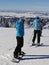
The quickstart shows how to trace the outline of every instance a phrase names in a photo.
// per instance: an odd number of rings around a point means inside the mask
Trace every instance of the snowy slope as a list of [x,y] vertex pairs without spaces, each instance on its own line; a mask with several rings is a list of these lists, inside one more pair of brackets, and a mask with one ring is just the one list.
[[[16,40],[15,36],[16,32],[15,34],[15,28],[0,28],[0,65],[49,65],[49,30],[47,29],[43,29],[43,34],[42,32],[43,37],[41,37],[41,43],[43,43],[43,46],[38,47],[34,46],[35,47],[30,47],[30,46],[32,43],[33,32],[33,28],[29,28],[25,29],[24,43],[24,47],[21,49],[27,54],[24,56],[24,60],[21,60],[20,63],[14,63],[9,60],[2,57],[2,56],[6,56],[7,54],[11,54],[12,55],[14,50],[16,46]],[[37,41],[37,40],[36,39],[36,41]],[[35,43],[36,43],[36,42],[35,41]]]

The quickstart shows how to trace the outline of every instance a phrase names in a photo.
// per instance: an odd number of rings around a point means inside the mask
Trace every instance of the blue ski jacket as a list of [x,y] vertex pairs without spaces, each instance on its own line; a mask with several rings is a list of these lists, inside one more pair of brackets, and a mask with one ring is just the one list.
[[24,36],[24,25],[22,21],[21,20],[17,20],[16,23],[16,35],[17,37],[21,37]]
[[41,30],[40,26],[42,25],[40,21],[38,20],[40,19],[35,18],[35,21],[34,19],[33,24],[34,30]]

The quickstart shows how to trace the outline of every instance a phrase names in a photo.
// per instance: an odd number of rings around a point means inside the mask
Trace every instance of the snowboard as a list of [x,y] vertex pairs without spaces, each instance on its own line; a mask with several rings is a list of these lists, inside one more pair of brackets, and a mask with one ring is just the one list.
[[5,60],[10,61],[15,63],[19,63],[20,61],[20,59],[21,61],[24,55],[20,55],[19,58],[14,58],[12,55],[8,54],[4,54],[6,55],[1,55],[1,58]]
[[30,47],[34,46],[39,47],[39,46],[43,46],[43,43],[42,43],[39,45],[37,45],[37,42],[36,44],[32,44]]
[[19,63],[23,56],[18,58],[13,58],[11,61],[15,63]]

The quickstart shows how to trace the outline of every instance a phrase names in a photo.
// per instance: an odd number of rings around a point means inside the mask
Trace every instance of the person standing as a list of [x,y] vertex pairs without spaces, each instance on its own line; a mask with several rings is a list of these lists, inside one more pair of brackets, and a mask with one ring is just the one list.
[[22,48],[24,44],[24,20],[22,16],[21,18],[19,18],[16,22],[16,33],[17,45],[14,51],[14,58],[19,58],[19,54],[20,55],[25,52],[22,52]]
[[34,31],[34,35],[32,41],[33,42],[32,45],[33,47],[35,44],[35,40],[37,35],[37,46],[41,45],[40,44],[40,34],[41,30],[40,26],[41,28],[41,24],[39,16],[36,16],[36,17],[33,23]]
[[44,19],[40,20],[41,24],[40,29],[41,27],[40,36],[42,36],[42,32],[44,24],[43,26],[43,20]]

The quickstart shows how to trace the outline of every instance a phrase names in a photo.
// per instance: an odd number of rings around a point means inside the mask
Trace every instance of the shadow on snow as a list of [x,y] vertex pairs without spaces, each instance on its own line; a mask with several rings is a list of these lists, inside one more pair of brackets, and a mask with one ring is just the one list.
[[20,60],[28,60],[39,59],[49,59],[49,55],[24,55],[24,57]]

